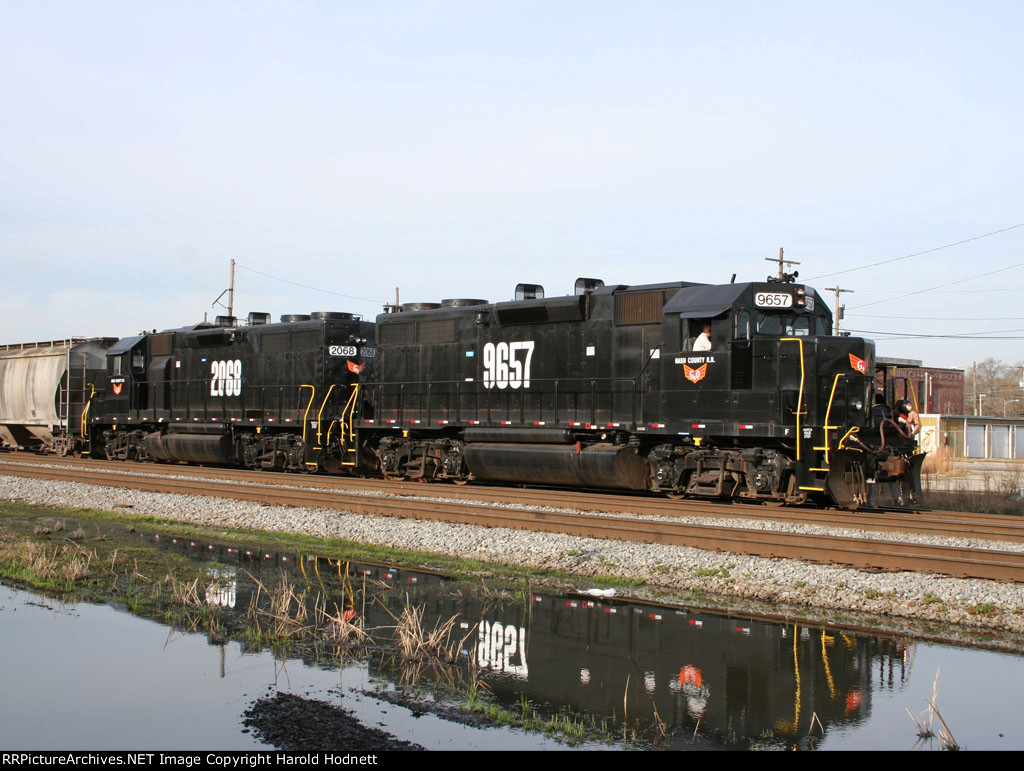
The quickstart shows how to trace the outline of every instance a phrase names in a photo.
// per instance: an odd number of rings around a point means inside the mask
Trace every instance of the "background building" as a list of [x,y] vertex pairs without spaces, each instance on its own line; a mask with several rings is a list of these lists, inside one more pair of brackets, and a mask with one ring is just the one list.
[[[965,411],[964,395],[965,391],[965,374],[963,370],[921,366],[922,362],[917,360],[877,357],[875,363],[886,368],[886,375],[889,379],[896,378],[898,382],[897,396],[903,398],[903,386],[902,379],[907,379],[916,399],[916,406],[919,413],[951,415],[962,415]],[[879,391],[883,388],[883,374],[879,371],[876,375],[876,386]]]

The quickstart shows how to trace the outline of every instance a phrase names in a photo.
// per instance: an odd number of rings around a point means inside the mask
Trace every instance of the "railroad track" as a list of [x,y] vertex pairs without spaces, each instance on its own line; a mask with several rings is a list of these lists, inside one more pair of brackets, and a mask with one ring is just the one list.
[[[491,503],[480,503],[479,489],[444,487],[443,497],[454,491],[471,494],[477,499],[454,503],[432,494],[436,486],[416,485],[416,497],[406,490],[395,496],[368,496],[365,481],[277,474],[268,482],[265,474],[244,473],[245,484],[226,480],[224,470],[143,464],[130,475],[116,473],[126,467],[107,463],[52,463],[52,458],[22,462],[22,456],[17,460],[0,459],[0,474],[167,493],[197,494],[270,504],[336,509],[355,513],[432,520],[492,527],[504,527],[637,542],[667,544],[757,556],[786,558],[876,570],[909,570],[1024,583],[1024,552],[893,542],[883,540],[692,524],[661,515],[652,519],[583,513],[578,511],[552,512],[535,507],[497,508]],[[567,507],[558,496],[543,492],[545,506]],[[390,493],[396,491],[397,484],[374,481]],[[688,506],[679,511],[679,502],[672,502],[677,514],[693,515]],[[632,497],[635,512],[639,500],[649,504],[650,499]],[[199,490],[196,481],[182,476],[204,477]],[[777,519],[780,510],[772,508],[770,516]],[[743,512],[732,516],[749,516],[745,506]],[[605,508],[592,502],[588,508]],[[539,491],[529,491],[535,500]]]
[[85,467],[160,476],[188,476],[270,486],[313,487],[341,491],[358,491],[428,499],[432,498],[453,499],[533,508],[539,505],[582,511],[649,516],[756,520],[869,531],[902,533],[1024,543],[1024,518],[1003,515],[927,510],[913,511],[847,510],[791,507],[778,508],[743,502],[725,503],[695,500],[680,501],[633,493],[584,492],[573,490],[484,486],[472,485],[462,487],[443,483],[430,484],[320,475],[288,474],[225,468],[146,463],[116,463],[20,453],[0,454],[0,470],[9,462],[47,465]]

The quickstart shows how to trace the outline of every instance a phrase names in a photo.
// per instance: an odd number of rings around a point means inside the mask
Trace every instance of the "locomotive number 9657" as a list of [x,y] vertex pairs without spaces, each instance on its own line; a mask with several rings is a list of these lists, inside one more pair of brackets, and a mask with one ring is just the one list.
[[512,342],[486,343],[483,349],[483,384],[485,388],[530,388],[531,363],[535,342],[530,340]]

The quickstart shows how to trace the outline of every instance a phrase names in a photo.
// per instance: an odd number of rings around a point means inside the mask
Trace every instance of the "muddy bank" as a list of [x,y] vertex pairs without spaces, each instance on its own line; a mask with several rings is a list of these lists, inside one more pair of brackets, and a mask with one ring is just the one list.
[[259,699],[244,714],[244,725],[253,731],[257,738],[281,750],[311,752],[366,752],[423,750],[423,746],[401,740],[381,730],[363,725],[346,710],[324,702],[283,693]]

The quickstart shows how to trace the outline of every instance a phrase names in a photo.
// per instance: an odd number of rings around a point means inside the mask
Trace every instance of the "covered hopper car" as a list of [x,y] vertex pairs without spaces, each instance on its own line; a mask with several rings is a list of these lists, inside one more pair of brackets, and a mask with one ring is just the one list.
[[41,448],[63,455],[86,449],[88,444],[87,421],[89,403],[95,393],[105,388],[105,352],[117,342],[117,338],[70,338],[61,340],[7,345],[0,346],[0,441],[12,447]]

